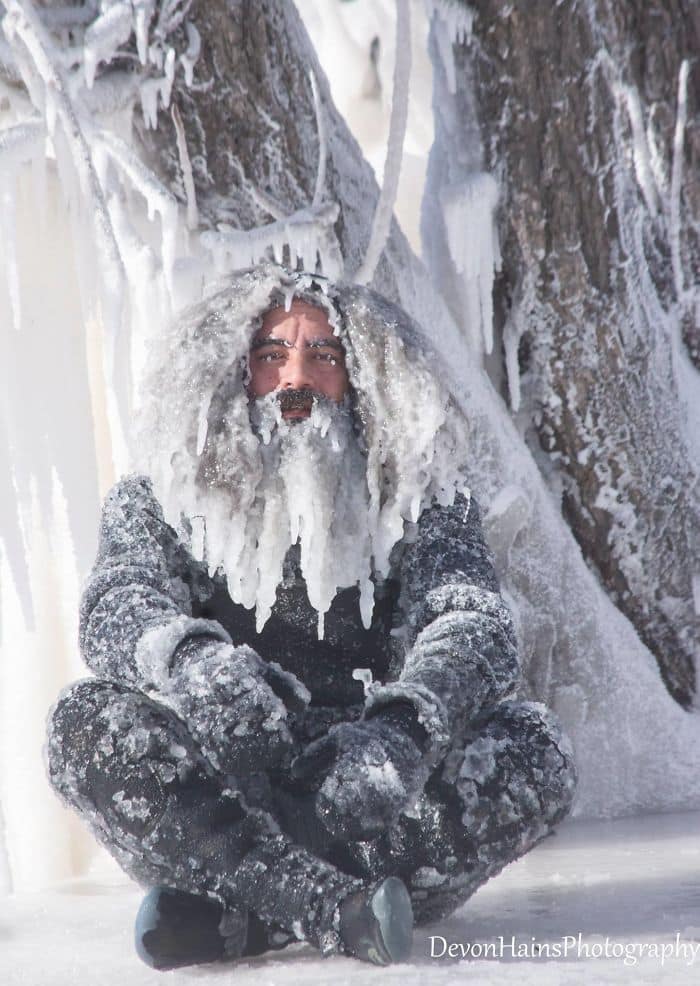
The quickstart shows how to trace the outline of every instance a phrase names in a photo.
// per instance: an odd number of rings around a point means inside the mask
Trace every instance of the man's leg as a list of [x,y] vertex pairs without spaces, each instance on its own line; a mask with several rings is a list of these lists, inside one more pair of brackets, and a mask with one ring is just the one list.
[[84,680],[64,692],[50,718],[47,752],[50,780],[61,796],[87,819],[97,837],[130,875],[146,885],[162,885],[192,894],[219,898],[231,912],[253,912],[267,925],[278,925],[308,940],[326,953],[345,948],[360,956],[352,941],[341,938],[335,925],[346,900],[367,889],[356,879],[292,843],[269,813],[248,806],[239,791],[228,789],[199,750],[182,721],[169,709],[141,693],[108,681]]
[[416,923],[425,923],[443,917],[467,900],[477,888],[544,838],[568,814],[577,782],[571,748],[554,715],[539,703],[503,702],[491,716],[471,731],[462,750],[450,752],[442,768],[434,772],[411,815],[402,815],[397,825],[376,840],[360,843],[328,843],[323,849],[325,857],[364,880],[396,875],[405,882],[411,894]]

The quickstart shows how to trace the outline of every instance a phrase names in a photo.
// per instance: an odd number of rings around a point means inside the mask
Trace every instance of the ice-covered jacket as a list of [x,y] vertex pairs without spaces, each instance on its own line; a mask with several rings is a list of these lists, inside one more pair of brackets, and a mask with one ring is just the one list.
[[[293,548],[289,552],[273,613],[259,634],[252,612],[232,602],[222,576],[211,578],[166,521],[148,478],[137,475],[121,480],[107,496],[102,515],[97,559],[84,591],[80,614],[80,642],[83,659],[95,673],[156,694],[165,688],[173,656],[186,643],[193,654],[197,640],[250,645],[264,661],[276,662],[309,688],[312,708],[335,710],[335,721],[364,703],[365,716],[394,703],[411,703],[428,735],[428,757],[436,762],[468,725],[512,691],[519,678],[516,643],[510,614],[500,595],[491,556],[482,534],[476,498],[459,494],[451,506],[435,504],[425,509],[415,524],[406,523],[405,536],[394,546],[389,577],[377,583],[374,617],[368,630],[362,626],[357,588],[339,591],[326,617],[325,639],[317,639],[317,613],[309,604]],[[366,693],[358,669],[371,672],[372,683]]]

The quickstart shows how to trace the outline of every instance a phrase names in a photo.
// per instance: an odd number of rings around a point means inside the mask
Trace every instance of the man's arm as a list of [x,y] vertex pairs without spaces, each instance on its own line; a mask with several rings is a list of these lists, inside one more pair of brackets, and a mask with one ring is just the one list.
[[483,536],[478,505],[474,497],[459,494],[450,507],[436,505],[424,512],[404,547],[398,573],[401,584],[401,604],[409,646],[398,681],[374,688],[367,701],[366,718],[370,718],[385,710],[394,710],[400,715],[412,710],[426,733],[428,759],[434,761],[466,725],[508,695],[518,682],[520,671],[514,630],[509,611],[501,596],[492,558]]
[[337,838],[368,839],[389,828],[418,797],[433,767],[466,726],[509,693],[518,680],[519,668],[511,617],[501,597],[489,550],[484,541],[476,502],[459,495],[451,507],[435,506],[425,512],[407,537],[397,574],[401,581],[401,602],[410,646],[397,681],[371,686],[362,721],[334,726],[327,735],[311,744],[292,766],[292,774],[301,783],[317,786],[316,811],[326,828]]
[[210,584],[204,567],[196,562],[167,523],[147,476],[129,476],[116,484],[106,498],[102,512],[97,559],[83,594],[80,613],[80,644],[82,656],[90,668],[97,673],[138,687],[157,688],[167,679],[172,657],[178,646],[190,638],[204,637],[209,641],[230,642],[230,636],[219,623],[191,617],[193,595],[210,593]]
[[288,756],[293,742],[287,726],[287,710],[300,714],[310,697],[303,685],[277,665],[265,662],[247,645],[233,646],[226,630],[218,622],[192,618],[192,601],[211,595],[211,584],[203,565],[196,562],[167,523],[147,477],[133,475],[119,482],[108,495],[103,509],[98,556],[82,599],[80,619],[80,647],[87,664],[97,673],[158,694],[158,698],[174,709],[187,723],[192,734],[215,767],[231,773],[281,764]]

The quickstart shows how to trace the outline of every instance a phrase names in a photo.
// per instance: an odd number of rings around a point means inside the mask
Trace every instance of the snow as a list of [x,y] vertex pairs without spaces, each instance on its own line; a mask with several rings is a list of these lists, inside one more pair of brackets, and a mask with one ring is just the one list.
[[[700,908],[696,891],[700,878],[700,850],[696,842],[700,814],[683,813],[604,822],[570,822],[479,890],[460,910],[432,926],[415,929],[412,955],[407,963],[380,969],[347,957],[324,959],[308,945],[298,943],[253,959],[185,968],[165,974],[147,968],[134,953],[132,928],[142,894],[106,860],[96,861],[91,874],[35,893],[6,897],[3,906],[3,945],[0,967],[3,986],[43,983],[64,986],[88,982],[108,986],[126,981],[138,986],[166,981],[179,984],[235,982],[241,986],[291,986],[296,983],[399,984],[403,986],[461,986],[466,982],[487,986],[586,986],[593,982],[602,986],[695,986],[700,962]],[[425,873],[427,883],[436,875]]]

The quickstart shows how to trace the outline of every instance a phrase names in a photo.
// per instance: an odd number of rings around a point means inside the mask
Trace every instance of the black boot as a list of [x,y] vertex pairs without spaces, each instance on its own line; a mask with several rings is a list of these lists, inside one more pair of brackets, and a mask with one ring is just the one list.
[[186,893],[169,887],[159,886],[150,890],[139,907],[134,927],[136,952],[147,965],[163,971],[190,965],[235,959],[240,957],[260,955],[269,950],[281,949],[294,940],[294,936],[278,928],[268,928],[254,915],[234,907],[226,908],[216,899]]
[[340,905],[339,918],[339,934],[345,950],[356,957],[378,965],[386,965],[407,960],[410,955],[412,942],[413,916],[410,897],[404,884],[397,877],[389,877],[370,889],[351,895]]
[[214,962],[227,957],[236,957],[242,954],[247,936],[247,913],[239,909],[229,909],[227,935],[222,934],[221,926],[224,910],[221,904],[213,899],[189,894],[167,887],[154,887],[146,896],[139,909],[135,924],[135,945],[137,954],[147,965],[159,970],[167,970],[200,963]]

